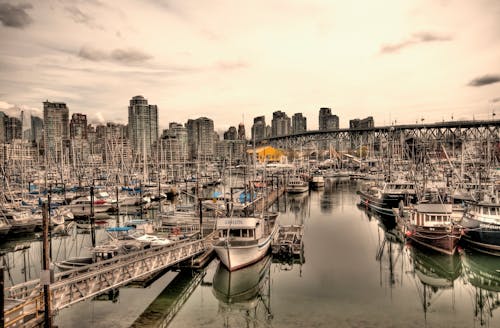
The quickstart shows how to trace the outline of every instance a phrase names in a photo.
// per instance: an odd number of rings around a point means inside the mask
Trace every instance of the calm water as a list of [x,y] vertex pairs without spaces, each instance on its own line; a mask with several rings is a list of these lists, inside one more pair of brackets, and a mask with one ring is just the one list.
[[391,228],[391,222],[385,222],[357,207],[356,184],[349,182],[330,182],[322,191],[313,191],[307,195],[282,197],[279,208],[281,224],[305,223],[304,250],[304,263],[277,263],[268,258],[247,269],[229,273],[215,260],[200,274],[169,272],[146,288],[134,287],[121,288],[118,295],[80,303],[59,313],[55,323],[60,327],[157,327],[168,321],[168,327],[431,327],[500,327],[500,258],[462,251],[460,255],[453,257],[438,255],[416,249],[399,241],[398,235]]

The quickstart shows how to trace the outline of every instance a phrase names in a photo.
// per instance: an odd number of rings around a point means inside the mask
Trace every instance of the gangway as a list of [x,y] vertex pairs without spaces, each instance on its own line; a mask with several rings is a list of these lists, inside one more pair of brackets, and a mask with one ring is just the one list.
[[[52,300],[52,310],[57,311],[110,290],[115,289],[133,281],[147,276],[199,255],[212,247],[212,242],[215,234],[213,233],[202,239],[180,241],[169,245],[155,247],[137,252],[119,256],[80,268],[58,273],[54,276],[53,281],[49,286]],[[43,309],[43,286],[39,278],[37,279],[10,287],[5,289],[5,298],[21,300],[31,305],[36,299],[38,309]],[[23,318],[18,319],[22,322]]]

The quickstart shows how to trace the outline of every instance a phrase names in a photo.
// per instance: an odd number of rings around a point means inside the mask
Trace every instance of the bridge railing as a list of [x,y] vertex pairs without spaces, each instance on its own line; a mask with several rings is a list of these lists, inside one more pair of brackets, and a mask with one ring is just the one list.
[[[164,252],[169,252],[175,249],[181,248],[187,245],[202,243],[204,248],[205,249],[211,246],[209,238],[195,240],[186,239],[164,246],[157,246],[152,248],[131,253],[117,256],[110,259],[97,262],[84,267],[61,272],[55,274],[52,284],[55,284],[73,277],[101,270],[106,267],[112,266],[118,263],[125,263],[128,261],[132,261],[137,258],[144,258],[151,255],[155,255]],[[17,299],[22,299],[40,294],[43,286],[40,283],[40,279],[37,279],[6,288],[5,293],[6,297]]]

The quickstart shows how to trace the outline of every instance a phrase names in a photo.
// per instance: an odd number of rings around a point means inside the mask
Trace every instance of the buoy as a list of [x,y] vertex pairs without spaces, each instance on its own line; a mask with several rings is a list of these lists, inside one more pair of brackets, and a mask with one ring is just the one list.
[[405,234],[407,237],[411,237],[412,235],[412,231],[409,231],[409,230],[405,232]]

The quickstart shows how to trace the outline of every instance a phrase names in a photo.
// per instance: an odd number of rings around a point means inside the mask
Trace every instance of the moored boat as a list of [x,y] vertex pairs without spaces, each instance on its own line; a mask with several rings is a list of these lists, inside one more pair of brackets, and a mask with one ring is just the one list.
[[489,199],[478,202],[469,204],[466,210],[461,224],[465,227],[465,233],[463,237],[469,246],[479,251],[485,252],[494,255],[500,256],[500,204],[497,197],[492,197]]
[[432,203],[419,203],[408,208],[404,211],[396,211],[396,219],[398,224],[402,229],[407,238],[420,245],[445,254],[452,255],[454,254],[462,233],[461,227],[455,223],[452,208],[452,204]]
[[231,271],[242,268],[256,262],[265,256],[269,250],[272,242],[277,235],[278,229],[277,219],[274,217],[232,217],[217,219],[216,225],[219,235],[219,241],[214,245],[214,249],[218,257],[225,266]]

